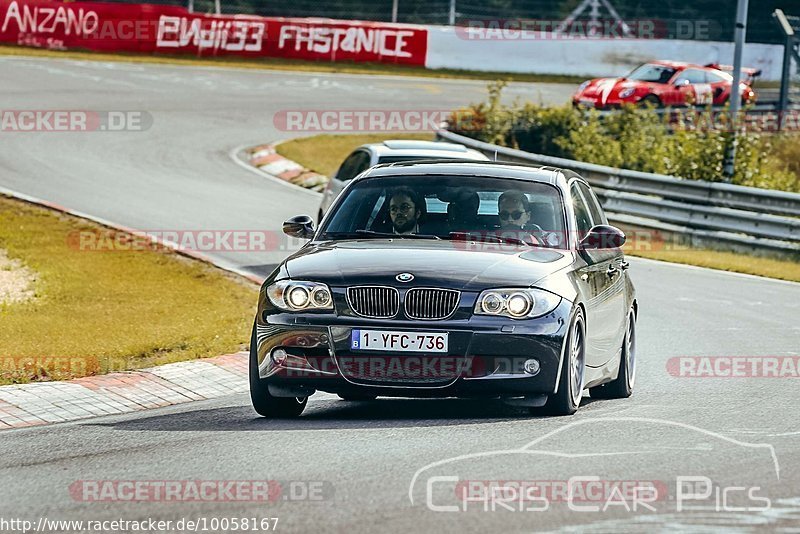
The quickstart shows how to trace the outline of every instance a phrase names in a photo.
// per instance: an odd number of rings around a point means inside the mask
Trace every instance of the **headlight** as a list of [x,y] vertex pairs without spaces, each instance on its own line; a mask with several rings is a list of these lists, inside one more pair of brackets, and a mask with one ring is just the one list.
[[272,304],[282,310],[287,311],[328,310],[333,310],[333,300],[330,290],[327,285],[315,282],[284,280],[270,285],[267,289],[267,294]]
[[562,298],[552,293],[538,289],[493,289],[484,291],[479,296],[475,305],[474,313],[478,315],[488,315],[509,317],[514,319],[533,318],[552,312],[559,304]]
[[623,89],[619,94],[619,98],[623,98],[622,99],[631,97],[635,92],[635,88],[626,88],[628,89]]

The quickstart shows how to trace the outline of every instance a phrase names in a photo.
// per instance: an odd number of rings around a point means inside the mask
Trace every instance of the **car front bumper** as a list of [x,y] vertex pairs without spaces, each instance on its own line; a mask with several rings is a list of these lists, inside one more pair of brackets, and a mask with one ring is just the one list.
[[[278,313],[259,317],[256,324],[256,351],[259,375],[274,396],[298,396],[310,394],[317,390],[335,393],[407,397],[468,397],[472,396],[515,397],[553,394],[557,388],[565,338],[573,304],[563,299],[558,307],[548,315],[536,319],[516,320],[498,317],[473,316],[468,319],[431,322],[363,319],[315,314],[296,314]],[[448,332],[449,349],[447,354],[412,352],[381,352],[352,350],[350,344],[352,329],[404,331],[427,333]],[[539,361],[539,371],[535,375],[524,371],[524,363],[531,358]],[[277,348],[285,351],[289,356],[279,366],[270,356]]]

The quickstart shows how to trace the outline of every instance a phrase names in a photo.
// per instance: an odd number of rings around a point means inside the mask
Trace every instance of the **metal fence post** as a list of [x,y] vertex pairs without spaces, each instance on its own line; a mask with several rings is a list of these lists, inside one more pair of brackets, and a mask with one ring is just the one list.
[[741,98],[740,89],[743,48],[746,40],[746,27],[748,7],[748,0],[738,0],[737,7],[735,34],[734,63],[733,78],[731,93],[729,98],[731,119],[732,137],[730,145],[724,161],[724,168],[723,172],[727,182],[731,180],[735,172],[735,159],[737,144],[738,115],[741,107]]
[[391,19],[393,23],[396,23],[398,18],[398,6],[399,0],[393,0],[392,9],[392,19]]
[[449,19],[449,24],[450,26],[454,26],[456,21],[456,0],[450,0]]
[[781,9],[777,9],[773,12],[773,16],[780,26],[786,38],[784,46],[784,51],[780,92],[778,107],[779,116],[778,129],[782,130],[785,124],[785,120],[789,105],[789,88],[791,75],[790,71],[791,65],[792,50],[794,42],[794,30],[792,26]]

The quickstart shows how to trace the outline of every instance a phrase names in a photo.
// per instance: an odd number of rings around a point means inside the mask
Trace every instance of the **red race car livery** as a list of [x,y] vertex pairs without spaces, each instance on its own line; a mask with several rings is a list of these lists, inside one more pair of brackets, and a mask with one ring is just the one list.
[[[729,101],[732,85],[731,67],[717,64],[701,65],[670,61],[655,61],[639,66],[625,77],[595,79],[582,83],[573,97],[573,105],[601,109],[617,108],[625,104],[651,104],[657,107],[668,106],[707,105],[724,105]],[[751,85],[755,77],[761,74],[759,70],[746,68],[741,70],[745,76],[740,86],[740,92],[743,104],[755,102],[756,95]]]

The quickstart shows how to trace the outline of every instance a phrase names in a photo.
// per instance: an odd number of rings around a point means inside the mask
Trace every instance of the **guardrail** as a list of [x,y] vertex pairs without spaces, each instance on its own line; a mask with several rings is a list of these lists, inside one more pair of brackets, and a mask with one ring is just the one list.
[[480,151],[492,158],[503,161],[567,168],[579,173],[592,185],[612,221],[662,231],[688,240],[694,245],[716,248],[773,253],[794,258],[800,255],[800,194],[713,182],[680,179],[675,177],[621,169],[532,153],[487,143],[441,129],[436,135],[439,139],[462,144]]

